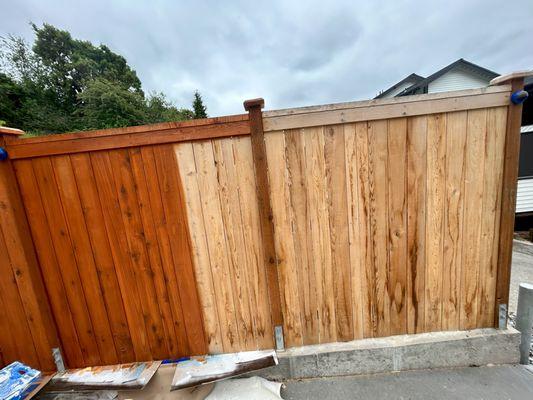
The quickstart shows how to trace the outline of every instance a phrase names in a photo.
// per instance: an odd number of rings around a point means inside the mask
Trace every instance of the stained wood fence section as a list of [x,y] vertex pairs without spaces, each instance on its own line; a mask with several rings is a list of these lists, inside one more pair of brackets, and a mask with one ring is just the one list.
[[[520,106],[510,105],[511,86],[506,84],[478,90],[263,112],[257,102],[243,115],[178,123],[22,139],[3,137],[10,159],[0,163],[1,247],[3,253],[0,301],[1,355],[3,364],[17,358],[46,370],[53,366],[49,349],[60,346],[69,367],[178,357],[183,355],[274,348],[274,327],[282,325],[286,347],[391,335],[495,326],[498,305],[507,302],[511,211],[514,164],[519,154],[512,138],[519,134],[514,121]],[[31,337],[32,346],[20,346],[17,337]]]

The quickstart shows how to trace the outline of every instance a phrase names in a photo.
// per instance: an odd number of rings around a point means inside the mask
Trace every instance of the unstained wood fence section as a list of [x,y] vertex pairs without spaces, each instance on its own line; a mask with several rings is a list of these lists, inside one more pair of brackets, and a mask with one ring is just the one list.
[[0,333],[1,363],[18,359],[44,370],[54,370],[51,349],[59,346],[68,366],[72,367],[276,347],[274,329],[281,326],[287,347],[410,333],[497,326],[499,304],[507,304],[521,106],[510,104],[510,93],[523,87],[520,78],[484,89],[265,112],[261,113],[261,102],[247,102],[248,114],[178,123],[21,139],[5,133],[0,140],[10,156],[0,163]]

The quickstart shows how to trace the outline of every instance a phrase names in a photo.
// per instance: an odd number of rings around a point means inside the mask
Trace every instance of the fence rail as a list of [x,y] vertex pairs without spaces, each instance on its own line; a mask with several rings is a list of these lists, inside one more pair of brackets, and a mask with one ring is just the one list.
[[21,139],[12,131],[0,131],[0,144],[10,156],[0,163],[0,253],[4,255],[1,264],[0,295],[1,363],[19,359],[43,370],[54,369],[50,348],[60,347],[70,367],[274,347],[274,327],[282,327],[287,347],[399,334],[496,326],[498,305],[507,303],[518,148],[520,106],[509,103],[509,95],[523,86],[522,78],[514,77],[510,83],[478,90],[262,112],[260,100],[245,103],[248,114],[195,121]]

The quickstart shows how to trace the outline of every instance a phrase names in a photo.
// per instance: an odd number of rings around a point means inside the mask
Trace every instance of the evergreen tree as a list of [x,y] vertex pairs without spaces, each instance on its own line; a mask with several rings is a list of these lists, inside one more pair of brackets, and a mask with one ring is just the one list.
[[195,119],[203,118],[207,118],[207,109],[203,102],[202,98],[197,89],[194,94],[194,99],[192,104],[194,116]]

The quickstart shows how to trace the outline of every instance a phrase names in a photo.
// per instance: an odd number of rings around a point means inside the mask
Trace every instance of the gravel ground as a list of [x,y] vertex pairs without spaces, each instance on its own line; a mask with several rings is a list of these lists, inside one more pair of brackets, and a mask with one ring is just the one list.
[[[512,258],[511,281],[509,300],[509,324],[514,327],[515,323],[517,303],[519,285],[523,282],[533,283],[533,244],[523,245],[519,246],[515,244]],[[533,339],[530,351],[530,364],[533,364]]]

